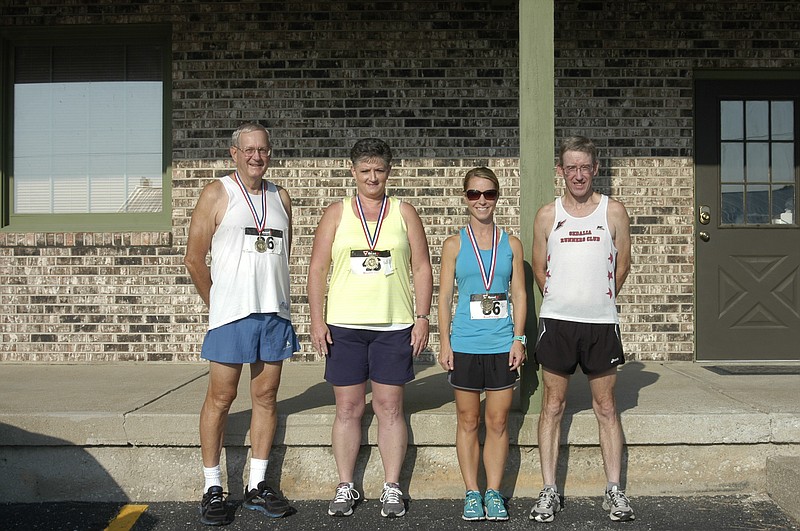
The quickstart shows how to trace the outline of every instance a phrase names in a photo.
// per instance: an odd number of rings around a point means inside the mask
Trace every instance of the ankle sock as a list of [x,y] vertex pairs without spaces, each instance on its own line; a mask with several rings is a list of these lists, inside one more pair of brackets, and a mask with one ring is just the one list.
[[217,465],[213,467],[203,467],[203,472],[205,483],[203,492],[206,493],[210,487],[215,486],[222,486],[221,479],[221,469],[220,465]]
[[269,460],[250,458],[250,473],[247,491],[249,491],[257,488],[260,482],[264,481]]

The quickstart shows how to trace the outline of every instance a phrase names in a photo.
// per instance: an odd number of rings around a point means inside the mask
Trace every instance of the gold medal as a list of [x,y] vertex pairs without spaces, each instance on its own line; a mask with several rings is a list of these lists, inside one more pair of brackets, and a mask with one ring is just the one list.
[[481,309],[485,316],[491,314],[494,308],[494,300],[490,297],[485,294],[481,302]]
[[266,252],[267,248],[267,244],[265,238],[262,236],[258,236],[255,242],[255,248],[257,252],[262,253]]
[[372,255],[367,257],[366,262],[366,268],[369,270],[374,270],[378,269],[379,264],[379,260],[376,256]]

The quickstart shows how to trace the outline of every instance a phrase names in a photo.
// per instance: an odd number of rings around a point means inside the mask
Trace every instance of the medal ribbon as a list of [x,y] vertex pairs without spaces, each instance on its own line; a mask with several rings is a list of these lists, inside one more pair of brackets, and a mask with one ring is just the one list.
[[497,256],[498,240],[498,233],[499,231],[493,223],[493,230],[492,245],[490,261],[490,269],[487,275],[481,256],[479,248],[471,226],[468,223],[467,228],[468,236],[474,252],[480,270],[483,283],[488,294],[494,277]]
[[266,225],[267,211],[266,184],[263,178],[261,183],[262,215],[263,216],[260,220],[255,209],[254,204],[250,195],[246,190],[241,180],[237,171],[235,174],[235,180],[246,200],[253,216],[258,234],[261,235],[264,230]]
[[356,195],[357,208],[364,233],[370,250],[374,250],[376,246],[382,225],[385,210],[388,203],[388,196],[384,195],[383,201],[380,210],[374,235],[371,234],[368,227],[359,196]]

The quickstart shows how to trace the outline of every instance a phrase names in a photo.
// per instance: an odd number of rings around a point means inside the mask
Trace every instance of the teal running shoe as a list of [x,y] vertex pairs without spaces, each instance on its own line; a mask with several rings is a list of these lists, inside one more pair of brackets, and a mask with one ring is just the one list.
[[464,504],[464,508],[462,518],[467,521],[474,521],[485,520],[484,510],[483,499],[479,491],[469,490],[466,494]]
[[488,489],[485,494],[484,498],[484,502],[486,510],[486,519],[494,521],[504,521],[509,519],[509,517],[504,500],[499,491],[492,489]]

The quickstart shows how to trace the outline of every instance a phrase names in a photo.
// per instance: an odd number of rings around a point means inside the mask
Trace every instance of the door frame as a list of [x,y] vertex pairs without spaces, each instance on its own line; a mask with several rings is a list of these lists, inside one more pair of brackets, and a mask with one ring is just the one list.
[[[716,103],[725,98],[751,98],[757,93],[757,97],[776,98],[786,95],[788,88],[796,101],[795,116],[795,176],[800,165],[800,121],[797,117],[800,113],[800,75],[800,69],[762,69],[740,70],[695,70],[694,75],[694,123],[693,127],[694,149],[694,192],[692,228],[695,237],[694,246],[695,265],[694,274],[694,358],[696,362],[715,363],[738,362],[753,362],[762,363],[791,361],[780,358],[772,359],[730,359],[702,358],[699,351],[699,342],[700,332],[698,323],[703,320],[700,316],[701,307],[698,295],[698,280],[700,276],[700,245],[705,244],[698,235],[702,229],[699,220],[701,174],[705,172],[698,168],[710,165],[719,169],[719,155],[716,145],[700,143],[700,124],[713,129],[709,134],[719,136],[719,106],[709,105],[704,101],[711,92]],[[713,207],[717,213],[721,212],[721,198],[718,190],[714,195],[717,204]],[[795,181],[795,205],[797,205],[800,185],[796,176]],[[775,82],[782,82],[780,88],[768,85]],[[800,230],[796,227],[789,230]],[[795,217],[795,225],[799,221]]]

